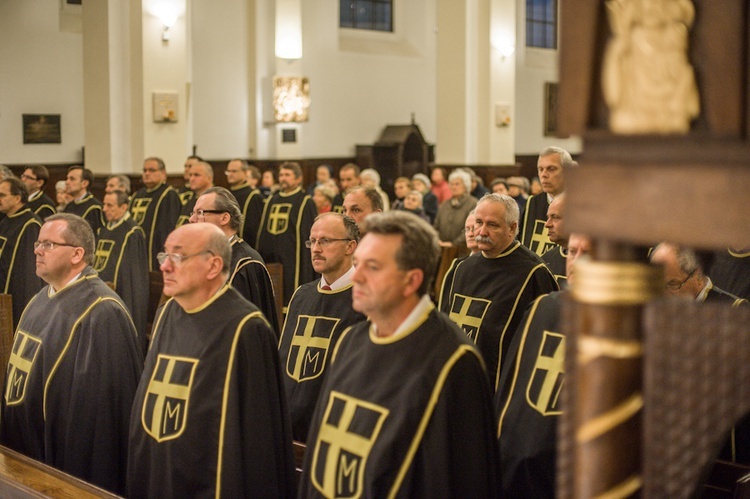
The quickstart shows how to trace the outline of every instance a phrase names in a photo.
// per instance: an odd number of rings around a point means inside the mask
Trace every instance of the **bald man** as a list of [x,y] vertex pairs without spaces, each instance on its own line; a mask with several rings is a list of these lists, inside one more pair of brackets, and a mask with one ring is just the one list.
[[293,497],[295,485],[291,435],[274,334],[259,309],[226,284],[231,258],[230,244],[225,234],[212,223],[194,223],[179,228],[169,235],[159,259],[164,279],[164,294],[171,298],[157,312],[151,344],[134,402],[130,425],[128,476],[128,496],[136,497]]

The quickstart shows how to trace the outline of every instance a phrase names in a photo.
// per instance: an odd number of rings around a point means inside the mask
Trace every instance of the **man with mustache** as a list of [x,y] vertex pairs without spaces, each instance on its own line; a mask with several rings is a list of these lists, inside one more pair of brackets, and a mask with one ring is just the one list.
[[516,240],[519,214],[517,203],[509,195],[487,194],[476,205],[474,230],[475,240],[481,254],[465,259],[457,265],[452,281],[444,284],[448,290],[447,299],[441,300],[440,309],[459,325],[474,342],[484,358],[492,385],[496,389],[501,365],[512,336],[521,320],[526,308],[537,296],[559,290],[556,281],[542,260]]

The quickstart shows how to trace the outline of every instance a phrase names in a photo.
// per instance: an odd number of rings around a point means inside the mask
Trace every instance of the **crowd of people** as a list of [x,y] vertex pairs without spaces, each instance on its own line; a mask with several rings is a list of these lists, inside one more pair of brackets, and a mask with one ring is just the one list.
[[[133,193],[127,175],[108,177],[102,203],[90,192],[94,174],[82,166],[71,166],[54,202],[42,192],[50,174],[42,165],[29,166],[18,179],[6,168],[0,170],[0,285],[12,297],[15,334],[0,407],[0,443],[115,493],[135,497],[219,496],[308,497],[326,496],[554,497],[556,428],[565,373],[560,308],[569,287],[575,285],[575,262],[595,251],[588,237],[565,230],[565,175],[576,163],[566,150],[548,146],[537,158],[538,191],[527,177],[495,178],[488,185],[469,167],[393,179],[393,200],[381,187],[380,173],[349,162],[337,171],[322,164],[307,184],[300,165],[292,161],[263,172],[243,159],[231,159],[225,171],[228,188],[214,185],[213,166],[196,155],[185,160],[184,187],[170,187],[164,162],[156,156],[143,160],[142,188]],[[651,261],[664,267],[666,295],[747,307],[750,291],[750,248],[731,248],[711,258],[665,241],[651,251]],[[161,271],[166,302],[149,318],[149,272]],[[739,425],[723,458],[750,460],[749,437]],[[450,246],[464,249],[433,292],[439,258]],[[301,479],[296,479],[292,441],[306,444]],[[283,291],[274,289],[266,264],[283,264]],[[278,321],[276,295],[281,295],[283,323]]]

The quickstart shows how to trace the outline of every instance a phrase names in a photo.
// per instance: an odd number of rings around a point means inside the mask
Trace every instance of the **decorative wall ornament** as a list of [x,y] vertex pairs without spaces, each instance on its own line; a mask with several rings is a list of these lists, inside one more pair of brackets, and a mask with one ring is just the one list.
[[308,77],[292,77],[274,76],[273,81],[273,95],[274,119],[278,122],[304,122],[308,121],[308,112],[310,104],[310,94]]
[[688,59],[688,35],[694,19],[694,7],[691,0],[607,0],[606,4],[612,35],[605,52],[602,77],[604,96],[610,112],[610,128],[613,132],[622,134],[671,133],[688,133],[692,119],[699,115],[700,107],[699,97],[693,69]]

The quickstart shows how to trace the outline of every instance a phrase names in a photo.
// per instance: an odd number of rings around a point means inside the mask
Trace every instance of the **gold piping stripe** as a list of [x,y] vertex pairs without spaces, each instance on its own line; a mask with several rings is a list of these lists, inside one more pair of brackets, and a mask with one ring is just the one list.
[[629,497],[643,487],[642,478],[638,475],[633,475],[623,482],[610,489],[602,494],[595,496],[595,499],[616,499]]
[[576,263],[576,278],[571,287],[573,295],[577,301],[590,304],[605,305],[633,305],[645,303],[662,292],[663,282],[660,269],[646,264],[627,262],[604,262],[582,261]]
[[643,354],[643,348],[641,343],[636,341],[624,341],[605,338],[594,337],[589,335],[580,335],[577,341],[577,346],[578,352],[577,359],[580,364],[585,364],[599,357],[607,357],[617,359],[625,359],[641,357]]
[[576,438],[579,443],[585,443],[595,439],[620,425],[638,413],[643,406],[643,398],[640,393],[636,393],[619,405],[607,412],[588,421],[581,425],[577,432]]

